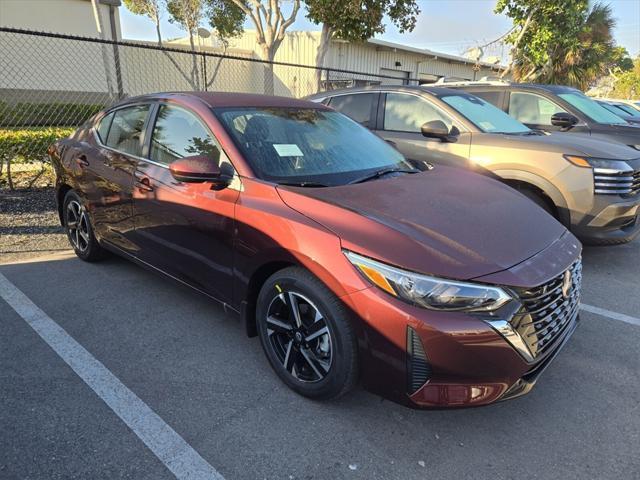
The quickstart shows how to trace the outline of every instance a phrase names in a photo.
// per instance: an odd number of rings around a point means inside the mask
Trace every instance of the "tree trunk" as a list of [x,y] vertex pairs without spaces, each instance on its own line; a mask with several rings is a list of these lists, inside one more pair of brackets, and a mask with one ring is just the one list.
[[322,89],[322,74],[325,62],[326,53],[328,52],[333,31],[326,23],[323,23],[322,32],[321,31],[320,42],[317,50],[316,63],[317,68],[316,73],[316,88],[319,93]]
[[195,87],[194,90],[200,90],[199,70],[195,46],[194,38],[192,32],[190,32],[189,37],[190,45],[192,53],[192,74],[193,82]]
[[11,168],[11,158],[7,158],[6,170],[8,181],[9,188],[12,192],[14,190],[14,186],[12,177]]
[[529,26],[536,9],[537,8],[533,8],[529,13],[521,30],[511,50],[511,61],[507,67],[500,76],[500,78],[504,78],[512,69],[515,61],[515,56],[518,47],[521,41]]
[[274,86],[274,67],[273,62],[275,55],[275,49],[273,45],[269,46],[265,44],[262,47],[262,57],[266,62],[270,62],[265,65],[263,81],[263,90],[265,95],[274,95],[275,91]]

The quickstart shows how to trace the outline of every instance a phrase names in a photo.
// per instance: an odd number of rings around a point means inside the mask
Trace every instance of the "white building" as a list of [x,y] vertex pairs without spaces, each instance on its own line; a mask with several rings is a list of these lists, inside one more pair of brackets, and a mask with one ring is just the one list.
[[0,0],[0,27],[7,27],[89,37],[101,37],[99,27],[102,26],[105,39],[112,39],[116,40],[121,38],[119,8],[121,0],[97,0],[100,19],[95,16],[91,0]]
[[[325,59],[325,67],[331,69],[355,71],[364,73],[394,77],[393,79],[379,78],[382,83],[401,83],[410,78],[417,79],[422,83],[432,83],[443,77],[455,77],[467,80],[497,75],[500,71],[500,65],[480,62],[478,66],[474,60],[462,57],[375,39],[360,43],[332,40]],[[275,61],[312,66],[316,65],[316,54],[320,40],[320,32],[312,31],[289,31],[276,54]],[[254,58],[260,58],[260,48],[257,43],[255,30],[246,30],[241,36],[230,40],[230,54],[235,49],[254,52]],[[336,73],[329,77],[330,82],[348,81],[353,80],[352,84],[357,84],[363,81],[375,82],[374,78],[361,77],[347,80],[347,76]],[[215,37],[199,40],[208,46],[213,48],[216,42]],[[171,41],[182,45],[188,43],[187,37]]]

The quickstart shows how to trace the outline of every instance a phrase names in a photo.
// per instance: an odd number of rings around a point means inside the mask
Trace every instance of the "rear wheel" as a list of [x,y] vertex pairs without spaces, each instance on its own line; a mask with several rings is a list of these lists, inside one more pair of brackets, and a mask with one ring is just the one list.
[[266,281],[259,294],[256,313],[259,334],[264,351],[273,369],[288,386],[301,395],[318,399],[329,399],[338,397],[349,391],[357,381],[357,341],[350,322],[348,311],[336,296],[320,281],[304,269],[292,267],[275,273]]
[[100,247],[97,240],[94,235],[89,216],[79,196],[72,190],[65,195],[63,206],[63,216],[65,229],[70,243],[78,257],[85,261],[91,262],[100,260],[106,255],[106,251]]

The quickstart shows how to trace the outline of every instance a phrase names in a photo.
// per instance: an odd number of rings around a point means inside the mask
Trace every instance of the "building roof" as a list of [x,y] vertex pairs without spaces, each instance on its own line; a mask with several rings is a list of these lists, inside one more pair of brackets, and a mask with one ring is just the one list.
[[[438,52],[428,49],[424,49],[386,41],[373,38],[367,40],[367,43],[378,46],[420,54],[433,57],[437,59],[446,59],[455,62],[474,65],[476,63],[474,60],[460,56]],[[482,66],[494,68],[501,68],[501,65],[484,62],[477,62]]]

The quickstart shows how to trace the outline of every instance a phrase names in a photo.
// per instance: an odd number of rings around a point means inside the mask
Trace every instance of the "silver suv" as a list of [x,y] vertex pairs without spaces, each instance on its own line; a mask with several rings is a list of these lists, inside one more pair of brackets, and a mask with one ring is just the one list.
[[378,86],[327,92],[309,97],[313,101],[321,102],[349,116],[372,130],[393,145],[417,166],[432,164],[449,164],[491,172],[533,200],[564,224],[584,242],[596,244],[615,244],[629,242],[640,233],[639,209],[640,203],[640,152],[626,146],[580,136],[544,133],[533,131],[488,102],[463,91],[438,87]]

